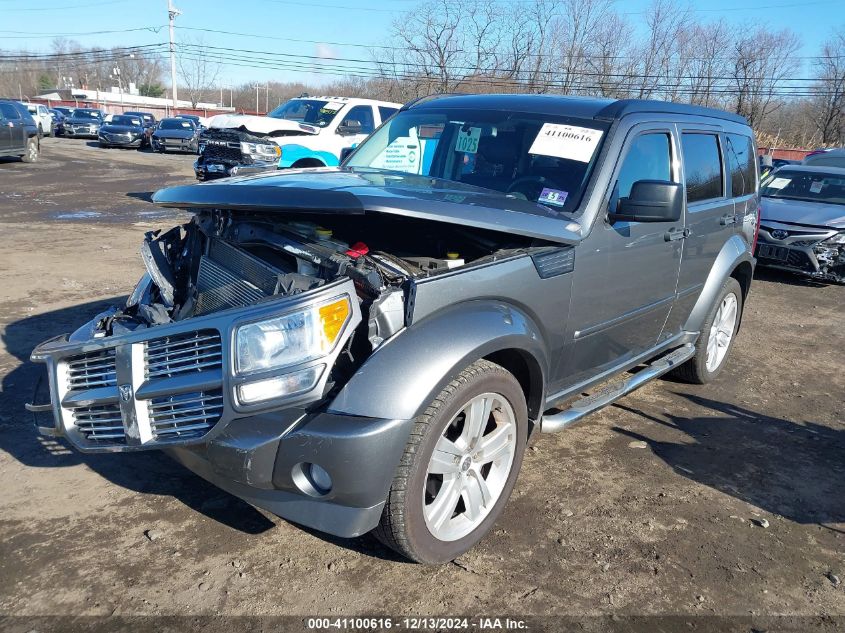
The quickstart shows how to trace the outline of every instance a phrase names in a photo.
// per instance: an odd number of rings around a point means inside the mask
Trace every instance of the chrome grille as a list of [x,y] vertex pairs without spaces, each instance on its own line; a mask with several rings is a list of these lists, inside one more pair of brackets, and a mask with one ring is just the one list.
[[153,435],[162,439],[167,438],[204,435],[221,417],[224,403],[221,390],[188,393],[152,399],[149,404],[149,413]]
[[72,357],[67,360],[68,390],[75,390],[91,389],[105,387],[115,387],[117,383],[115,363],[115,350],[111,348]]
[[117,403],[80,407],[73,410],[74,424],[87,440],[92,441],[108,440],[114,443],[116,439],[122,442],[125,438],[120,408]]
[[203,330],[158,339],[148,342],[145,349],[146,379],[164,378],[189,373],[218,370],[222,367],[222,347],[219,333],[212,330]]

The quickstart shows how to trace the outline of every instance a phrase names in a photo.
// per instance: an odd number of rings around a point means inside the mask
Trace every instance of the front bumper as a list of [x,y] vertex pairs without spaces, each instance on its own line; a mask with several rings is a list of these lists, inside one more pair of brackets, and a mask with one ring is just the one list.
[[220,161],[205,160],[201,156],[194,164],[194,171],[198,180],[207,180],[239,175],[250,175],[275,171],[279,168],[277,161],[245,163],[232,163]]
[[[196,473],[244,500],[301,524],[342,536],[356,536],[375,526],[409,434],[411,421],[375,419],[326,413],[330,371],[362,316],[355,301],[346,328],[330,354],[286,369],[236,376],[231,352],[237,328],[245,322],[266,319],[333,296],[354,295],[354,286],[350,279],[329,284],[315,291],[151,327],[128,328],[115,321],[112,336],[99,336],[101,320],[114,314],[114,309],[101,314],[70,336],[64,335],[46,341],[34,349],[30,359],[45,364],[47,374],[28,409],[34,413],[40,433],[64,437],[79,451],[93,453],[163,449]],[[244,404],[237,401],[238,385],[308,366],[325,368],[309,391],[262,403]],[[311,463],[323,467],[333,483],[327,490],[314,485],[309,476]]]
[[76,138],[98,138],[99,134],[99,129],[90,130],[81,130],[77,131],[69,127],[65,127],[64,131],[64,135],[69,137]]
[[107,138],[100,134],[98,136],[98,140],[101,145],[112,147],[123,147],[140,148],[144,143],[144,137],[139,137],[132,139]]
[[187,152],[196,153],[198,148],[198,141],[194,139],[168,138],[161,138],[153,136],[151,139],[151,145],[153,149],[158,151],[162,149],[166,150]]
[[776,228],[760,226],[755,256],[761,266],[788,271],[819,280],[840,282],[845,281],[845,247],[829,247],[821,244],[838,232],[834,229],[821,229],[817,227],[803,227],[776,224]]
[[[190,470],[217,486],[249,503],[296,523],[342,537],[354,537],[368,532],[377,525],[397,466],[402,455],[413,422],[406,420],[384,420],[320,413],[309,415],[298,409],[289,409],[243,419],[203,446],[165,449],[168,454]],[[308,484],[306,473],[308,464],[317,464],[328,472],[333,482],[330,492],[321,495]]]

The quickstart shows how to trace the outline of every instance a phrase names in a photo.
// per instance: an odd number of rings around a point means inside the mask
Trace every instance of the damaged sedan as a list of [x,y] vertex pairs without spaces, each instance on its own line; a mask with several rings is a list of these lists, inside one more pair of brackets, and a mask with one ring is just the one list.
[[756,254],[760,265],[784,270],[822,281],[845,283],[845,168],[809,165],[796,165],[782,168],[772,173],[761,185],[762,202],[761,223]]
[[125,304],[101,313],[76,331],[41,343],[30,355],[47,369],[29,409],[43,434],[63,437],[82,452],[121,452],[158,448],[224,490],[289,520],[345,538],[370,532],[411,560],[427,563],[447,562],[467,551],[490,531],[513,490],[531,431],[557,432],[670,370],[690,382],[707,383],[720,375],[735,339],[753,273],[758,191],[753,132],[738,115],[706,108],[648,101],[583,99],[532,95],[465,95],[424,99],[406,106],[353,151],[341,166],[275,172],[160,190],[153,198],[158,205],[192,211],[192,220],[165,232],[148,232],[140,250],[147,271]]

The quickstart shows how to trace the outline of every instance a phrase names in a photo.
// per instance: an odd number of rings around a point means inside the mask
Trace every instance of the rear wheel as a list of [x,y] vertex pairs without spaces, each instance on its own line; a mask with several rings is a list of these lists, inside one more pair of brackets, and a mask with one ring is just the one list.
[[40,152],[40,147],[38,139],[35,137],[30,137],[27,142],[26,151],[21,158],[24,163],[33,163],[38,160]]
[[703,326],[701,335],[696,344],[696,353],[692,358],[673,372],[679,378],[691,383],[704,384],[713,380],[721,373],[735,338],[743,308],[741,287],[735,278],[728,278],[724,283]]
[[482,359],[467,368],[434,399],[423,414],[417,418],[391,488],[376,535],[385,544],[412,560],[423,563],[443,563],[454,559],[467,551],[487,534],[502,511],[512,490],[521,465],[527,439],[527,408],[523,391],[514,377],[502,367]]

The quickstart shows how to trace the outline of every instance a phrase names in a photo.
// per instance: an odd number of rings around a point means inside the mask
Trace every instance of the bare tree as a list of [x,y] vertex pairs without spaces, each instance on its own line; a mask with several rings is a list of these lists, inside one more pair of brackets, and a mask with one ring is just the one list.
[[759,126],[765,118],[783,103],[781,96],[790,79],[796,77],[800,64],[796,54],[800,47],[800,42],[795,34],[787,30],[775,32],[759,27],[755,29],[739,28],[733,46],[734,68],[732,73],[735,95],[735,111],[745,117],[753,127]]
[[823,46],[820,57],[815,62],[816,83],[819,94],[812,101],[813,118],[823,144],[832,144],[841,145],[845,143],[845,27],[841,27]]
[[631,90],[639,99],[660,96],[671,99],[677,99],[677,77],[679,73],[672,68],[681,57],[678,44],[685,29],[689,28],[691,20],[691,12],[670,0],[654,0],[648,9],[645,18],[647,29],[647,37],[639,48],[638,54],[639,64],[636,77],[631,78]]
[[214,51],[207,46],[202,38],[179,43],[177,59],[177,64],[183,88],[187,90],[188,96],[193,108],[197,107],[198,102],[203,98],[204,94],[210,91],[216,83],[221,71],[222,65],[215,55]]

